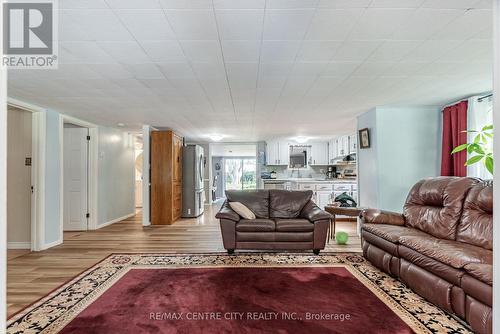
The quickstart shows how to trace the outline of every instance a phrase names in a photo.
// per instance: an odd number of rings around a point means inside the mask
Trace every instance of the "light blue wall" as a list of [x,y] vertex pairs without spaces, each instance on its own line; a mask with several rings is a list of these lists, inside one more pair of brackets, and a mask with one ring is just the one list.
[[134,213],[135,207],[135,159],[133,139],[128,134],[116,129],[99,127],[98,144],[99,157],[98,162],[98,225],[101,225],[124,216]]
[[46,150],[45,173],[45,244],[53,243],[62,238],[60,231],[60,218],[62,214],[60,204],[60,172],[61,164],[60,147],[59,114],[50,110],[46,112],[46,137],[45,150]]
[[368,127],[371,132],[371,149],[359,149],[358,160],[358,173],[360,193],[360,205],[394,211],[401,211],[409,190],[417,181],[425,177],[438,176],[440,172],[441,123],[440,108],[436,107],[378,107],[358,117],[358,129]]

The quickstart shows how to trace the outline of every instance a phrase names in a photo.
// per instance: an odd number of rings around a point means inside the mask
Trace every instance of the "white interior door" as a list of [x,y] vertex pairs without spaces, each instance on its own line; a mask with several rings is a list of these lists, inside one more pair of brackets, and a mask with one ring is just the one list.
[[88,139],[87,141],[88,132],[88,128],[72,127],[65,127],[64,131],[64,220],[63,227],[65,231],[76,231],[87,230],[88,216],[87,218],[88,208]]

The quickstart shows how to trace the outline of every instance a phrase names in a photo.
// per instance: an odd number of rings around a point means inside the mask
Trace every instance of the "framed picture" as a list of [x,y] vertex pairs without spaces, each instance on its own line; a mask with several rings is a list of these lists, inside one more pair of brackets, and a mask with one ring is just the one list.
[[362,149],[370,148],[370,139],[369,130],[368,128],[364,128],[359,130],[359,148]]

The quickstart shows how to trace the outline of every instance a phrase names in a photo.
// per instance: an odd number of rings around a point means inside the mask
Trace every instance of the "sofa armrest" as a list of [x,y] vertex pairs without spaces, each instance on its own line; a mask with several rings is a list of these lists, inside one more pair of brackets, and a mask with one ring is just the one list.
[[236,222],[240,221],[240,216],[232,209],[228,203],[228,201],[226,200],[219,211],[216,215],[215,217],[222,220],[223,219],[230,220]]
[[364,209],[360,214],[361,223],[363,224],[367,223],[376,224],[381,224],[396,225],[401,226],[405,225],[405,220],[402,214],[394,212],[380,210],[378,209]]
[[302,218],[307,219],[311,222],[314,222],[322,220],[328,220],[332,219],[332,215],[318,207],[314,202],[310,200],[303,208],[301,211],[300,216]]

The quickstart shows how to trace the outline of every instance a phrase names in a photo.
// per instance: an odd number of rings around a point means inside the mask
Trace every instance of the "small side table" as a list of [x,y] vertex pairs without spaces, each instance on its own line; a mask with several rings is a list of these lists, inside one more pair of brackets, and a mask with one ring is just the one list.
[[335,238],[336,222],[336,215],[346,216],[353,217],[358,217],[361,212],[364,208],[356,207],[343,207],[329,206],[325,206],[324,210],[329,213],[332,214],[333,218],[330,223],[329,234],[329,240]]

